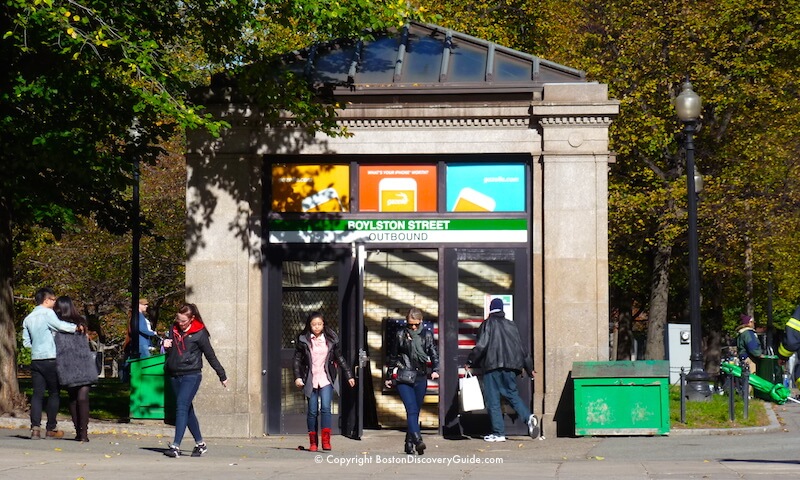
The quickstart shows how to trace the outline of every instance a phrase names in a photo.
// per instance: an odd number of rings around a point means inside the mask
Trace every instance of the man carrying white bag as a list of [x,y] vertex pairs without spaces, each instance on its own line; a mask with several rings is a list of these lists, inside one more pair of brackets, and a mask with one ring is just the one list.
[[[536,438],[540,436],[539,420],[521,400],[516,383],[516,377],[524,370],[533,379],[534,374],[531,356],[523,346],[517,325],[511,320],[505,317],[502,299],[496,298],[490,302],[489,315],[479,328],[475,346],[470,353],[465,366],[468,376],[472,379],[470,369],[473,364],[481,366],[484,373],[483,384],[485,401],[493,431],[483,439],[488,442],[506,442],[505,429],[501,407],[501,396],[506,399],[519,416],[527,424],[529,436]],[[461,385],[467,385],[466,377]]]

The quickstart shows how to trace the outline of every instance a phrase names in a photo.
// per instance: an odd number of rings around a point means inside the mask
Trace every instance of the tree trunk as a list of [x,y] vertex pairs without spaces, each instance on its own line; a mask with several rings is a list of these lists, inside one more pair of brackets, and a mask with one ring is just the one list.
[[16,329],[14,317],[12,277],[12,267],[13,255],[10,204],[7,198],[0,196],[0,415],[12,412],[25,406],[25,398],[20,394],[17,376],[16,353]]
[[744,268],[746,289],[745,294],[745,298],[746,302],[745,313],[750,316],[754,316],[754,301],[753,278],[753,260],[752,243],[750,240],[749,235],[744,235],[745,249]]
[[669,277],[669,268],[672,250],[671,245],[659,244],[654,260],[651,284],[650,306],[648,318],[646,349],[646,358],[650,360],[665,360],[665,330],[667,321],[668,309]]
[[618,323],[617,354],[616,360],[631,360],[631,354],[633,347],[633,326],[631,310],[631,306],[628,304],[628,309],[620,311],[619,319]]
[[722,316],[722,309],[719,305],[719,301],[714,301],[715,304],[712,310],[706,313],[706,321],[703,330],[704,330],[706,339],[704,353],[704,370],[713,378],[718,378],[720,371],[721,356],[723,343],[722,326],[723,321]]
[[612,307],[614,326],[613,334],[614,342],[612,351],[611,360],[631,360],[632,344],[633,339],[632,322],[632,297],[627,290],[619,288],[613,288],[612,294],[610,300]]

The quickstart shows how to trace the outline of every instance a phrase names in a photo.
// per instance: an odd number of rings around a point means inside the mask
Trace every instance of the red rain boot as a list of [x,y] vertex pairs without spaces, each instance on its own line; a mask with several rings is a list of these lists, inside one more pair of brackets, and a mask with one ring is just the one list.
[[322,448],[327,451],[331,450],[331,445],[330,441],[331,437],[331,429],[329,428],[323,428],[321,434]]
[[315,431],[310,431],[309,433],[308,431],[309,437],[309,441],[310,445],[309,448],[310,451],[314,452],[318,451],[317,432]]

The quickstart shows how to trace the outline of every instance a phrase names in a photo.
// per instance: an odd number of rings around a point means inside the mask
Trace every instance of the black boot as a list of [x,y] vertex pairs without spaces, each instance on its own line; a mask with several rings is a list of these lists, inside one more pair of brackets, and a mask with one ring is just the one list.
[[423,455],[426,448],[426,446],[422,438],[420,433],[412,433],[412,442],[414,445],[416,450],[419,455]]
[[404,450],[406,454],[413,454],[414,452],[414,443],[412,440],[411,434],[407,432],[406,434],[405,441]]

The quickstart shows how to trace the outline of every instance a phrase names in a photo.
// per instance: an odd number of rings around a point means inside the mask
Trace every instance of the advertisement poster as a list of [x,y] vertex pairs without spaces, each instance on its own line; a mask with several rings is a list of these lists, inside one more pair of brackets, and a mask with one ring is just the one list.
[[432,212],[436,211],[437,174],[435,165],[405,165],[401,166],[383,165],[359,166],[359,211],[364,212]]
[[447,166],[446,191],[446,204],[448,212],[520,212],[525,211],[525,169],[523,164],[485,164],[481,165],[451,165]]
[[349,165],[313,165],[277,164],[272,167],[272,212],[344,212],[349,210]]

